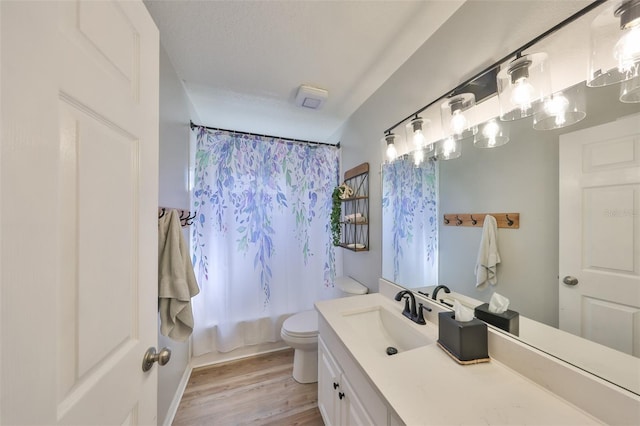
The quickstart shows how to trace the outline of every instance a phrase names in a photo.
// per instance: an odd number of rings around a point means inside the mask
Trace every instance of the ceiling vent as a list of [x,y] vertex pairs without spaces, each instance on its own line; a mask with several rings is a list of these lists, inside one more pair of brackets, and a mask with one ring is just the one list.
[[324,104],[328,97],[328,91],[310,86],[306,85],[301,85],[298,89],[296,97],[296,105],[300,107],[312,109],[320,109]]

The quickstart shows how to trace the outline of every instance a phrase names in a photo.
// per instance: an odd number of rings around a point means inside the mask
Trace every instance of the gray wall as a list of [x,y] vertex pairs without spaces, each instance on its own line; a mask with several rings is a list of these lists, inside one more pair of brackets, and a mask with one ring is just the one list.
[[[188,209],[190,205],[190,196],[188,190],[189,147],[190,135],[189,125],[192,107],[188,98],[165,51],[161,45],[160,54],[160,112],[159,185],[159,206]],[[174,399],[182,378],[189,365],[190,359],[189,342],[182,343],[174,341],[158,333],[158,347],[169,346],[173,352],[170,362],[159,369],[158,386],[158,424],[163,424]],[[185,227],[185,239],[189,230]]]
[[463,141],[462,155],[459,159],[440,162],[440,213],[501,213],[520,212],[521,229],[498,229],[498,247],[502,262],[498,266],[498,284],[480,291],[475,288],[474,268],[483,228],[467,227],[439,226],[440,244],[440,282],[465,295],[488,302],[494,290],[513,301],[510,307],[525,316],[556,327],[558,322],[558,139],[557,132],[533,132],[531,118],[510,123],[513,137],[508,144],[494,149],[475,148],[471,140]]
[[[345,125],[331,140],[342,142],[342,166],[345,170],[367,161],[370,165],[370,252],[353,252],[344,249],[344,274],[351,276],[367,285],[373,291],[377,291],[378,285],[377,281],[381,274],[381,181],[379,172],[383,153],[381,140],[385,129],[452,89],[487,66],[543,32],[585,5],[584,2],[563,2],[551,1],[525,2],[484,1],[465,3],[442,28],[435,33],[353,114]],[[494,19],[497,13],[503,16],[523,16],[528,18],[514,24],[508,19]],[[491,23],[480,27],[478,23]],[[395,132],[404,132],[401,127]]]

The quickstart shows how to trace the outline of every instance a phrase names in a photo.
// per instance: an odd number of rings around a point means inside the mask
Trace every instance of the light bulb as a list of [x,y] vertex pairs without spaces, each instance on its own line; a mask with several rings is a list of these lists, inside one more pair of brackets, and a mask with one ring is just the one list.
[[510,99],[513,104],[518,106],[522,111],[527,110],[531,108],[531,104],[533,99],[535,95],[535,90],[533,86],[529,83],[527,78],[524,77],[517,80],[514,84],[511,95]]
[[486,124],[483,129],[482,134],[487,140],[488,138],[487,147],[496,147],[496,138],[500,132],[500,127],[495,120],[492,120]]
[[562,127],[566,122],[566,115],[569,106],[569,102],[566,97],[559,93],[546,100],[544,104],[544,110],[546,114],[555,118],[555,123],[557,127]]
[[630,29],[619,39],[614,48],[614,56],[618,63],[618,70],[623,73],[632,72],[640,63],[640,25],[637,25]]
[[443,146],[443,156],[446,158],[450,156],[453,151],[455,151],[455,143],[453,139],[452,138],[448,138],[444,141]]
[[416,147],[416,148],[421,149],[426,143],[426,139],[421,129],[418,129],[414,131],[413,138],[413,142]]
[[467,120],[463,113],[459,110],[455,110],[452,114],[450,124],[453,134],[458,135],[462,134],[467,127]]
[[387,160],[391,162],[395,160],[397,156],[397,151],[393,143],[388,143],[386,151]]
[[424,153],[422,149],[419,149],[414,152],[414,165],[417,167],[421,166],[420,165],[424,160]]

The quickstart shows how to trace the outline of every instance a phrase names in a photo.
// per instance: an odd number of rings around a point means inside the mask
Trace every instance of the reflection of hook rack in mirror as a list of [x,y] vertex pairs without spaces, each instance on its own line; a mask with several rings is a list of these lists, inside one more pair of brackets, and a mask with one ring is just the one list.
[[519,229],[519,213],[467,213],[463,214],[444,214],[443,221],[444,225],[447,226],[479,227],[483,227],[485,216],[488,214],[494,217],[496,220],[498,228]]

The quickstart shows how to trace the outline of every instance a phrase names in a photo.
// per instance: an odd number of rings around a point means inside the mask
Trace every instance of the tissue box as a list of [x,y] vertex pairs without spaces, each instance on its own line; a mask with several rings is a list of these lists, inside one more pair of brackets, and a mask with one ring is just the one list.
[[475,317],[517,336],[519,335],[519,313],[511,310],[507,310],[503,313],[493,313],[489,311],[489,303],[485,303],[475,308]]
[[488,358],[487,331],[487,327],[485,323],[475,318],[468,322],[459,322],[455,320],[455,314],[452,312],[439,312],[439,334],[438,343],[454,356],[460,361],[470,361]]

